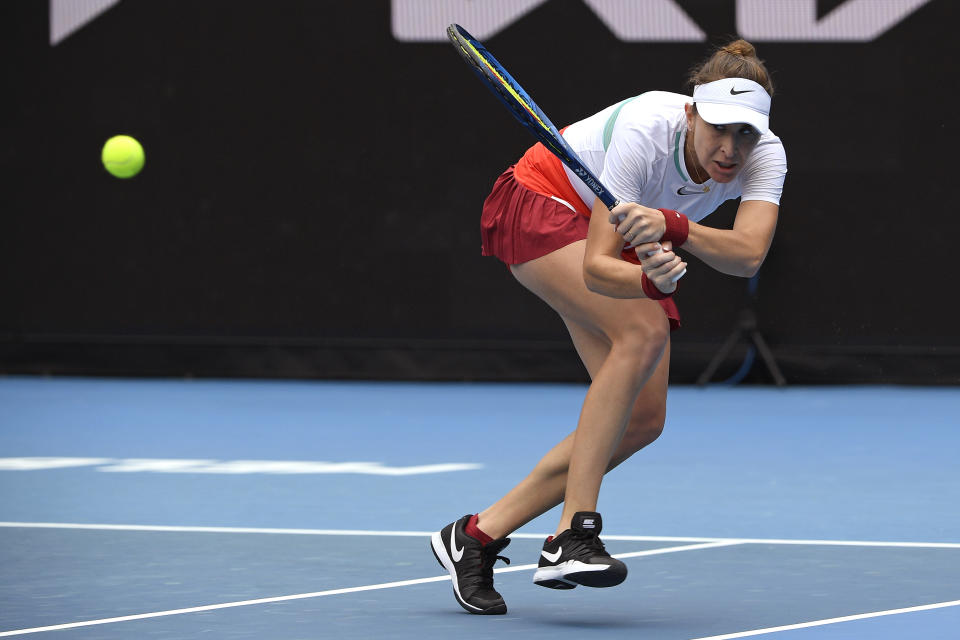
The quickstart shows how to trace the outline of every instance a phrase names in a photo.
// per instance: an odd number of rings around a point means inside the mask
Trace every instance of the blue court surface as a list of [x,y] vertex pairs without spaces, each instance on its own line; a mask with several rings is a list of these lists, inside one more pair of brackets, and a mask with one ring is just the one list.
[[530,582],[543,537],[555,529],[556,509],[515,533],[495,580],[509,607],[507,616],[469,616],[454,602],[450,582],[428,548],[429,533],[466,513],[481,510],[518,482],[549,447],[574,427],[586,386],[577,385],[65,379],[0,378],[0,637],[91,638],[640,638],[680,640],[756,637],[796,640],[851,638],[928,640],[960,636],[960,390],[887,387],[763,388],[672,388],[665,435],[608,476],[600,496],[607,548],[628,563],[628,581],[612,589],[549,591]]

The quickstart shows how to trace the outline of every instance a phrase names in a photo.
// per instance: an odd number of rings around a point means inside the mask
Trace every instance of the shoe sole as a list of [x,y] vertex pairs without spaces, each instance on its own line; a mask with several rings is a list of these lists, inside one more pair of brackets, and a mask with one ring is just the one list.
[[571,589],[579,585],[597,588],[603,588],[615,586],[621,584],[626,578],[627,573],[613,565],[606,569],[586,570],[572,570],[568,567],[559,566],[543,567],[539,568],[534,575],[533,580],[536,585],[554,589]]
[[534,583],[540,586],[552,589],[561,590],[567,590],[576,588],[577,584],[560,579],[538,578],[535,574],[534,579]]
[[483,609],[467,603],[460,596],[455,568],[453,561],[447,552],[441,536],[440,532],[434,532],[431,537],[431,549],[440,566],[447,570],[451,577],[455,599],[460,604],[463,609],[472,614],[481,615],[501,615],[507,612],[506,604],[496,605],[487,609]]

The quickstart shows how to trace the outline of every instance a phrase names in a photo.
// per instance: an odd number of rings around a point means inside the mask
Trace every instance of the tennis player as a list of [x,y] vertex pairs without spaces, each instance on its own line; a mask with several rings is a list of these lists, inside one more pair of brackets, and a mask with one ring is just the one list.
[[[562,502],[563,508],[555,534],[546,539],[533,582],[548,588],[609,587],[624,581],[627,567],[607,553],[599,536],[603,524],[596,505],[603,475],[660,436],[665,420],[671,330],[678,328],[681,318],[672,297],[688,264],[675,252],[681,247],[720,273],[749,278],[758,271],[774,236],[786,166],[784,147],[768,126],[773,85],[752,44],[738,39],[721,47],[689,75],[692,96],[656,91],[630,98],[564,129],[564,138],[621,203],[609,212],[590,190],[539,142],[499,177],[484,204],[481,219],[483,254],[495,256],[508,265],[515,278],[559,313],[592,380],[575,431],[555,445],[516,487],[483,511],[460,518],[432,536],[432,548],[439,562],[451,573],[456,600],[471,614],[504,614],[507,606],[493,585],[493,566],[512,532]],[[698,223],[726,200],[741,198],[732,229],[715,229]]]

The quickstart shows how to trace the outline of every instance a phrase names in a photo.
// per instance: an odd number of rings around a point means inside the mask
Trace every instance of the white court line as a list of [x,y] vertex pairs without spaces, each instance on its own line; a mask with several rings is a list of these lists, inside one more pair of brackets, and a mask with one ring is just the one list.
[[[262,534],[372,536],[425,537],[431,536],[433,532],[427,531],[395,531],[289,528],[216,527],[203,526],[138,525],[116,524],[96,524],[37,522],[0,522],[0,528],[35,528],[126,531],[186,532],[207,533],[251,533]],[[693,537],[645,536],[629,536],[603,535],[605,540],[671,542],[713,542],[722,540],[717,538]],[[514,533],[509,537],[520,539],[545,539],[549,534],[543,533]]]
[[[0,522],[0,528],[35,528],[174,532],[278,534],[303,535],[318,535],[423,537],[430,536],[434,532],[422,531],[388,531],[366,530],[312,529],[185,526],[63,523],[46,522]],[[742,544],[880,547],[960,549],[960,543],[936,542],[828,540],[696,537],[615,535],[604,535],[602,539],[610,541],[657,542],[728,542]],[[544,539],[549,533],[514,533],[509,537],[519,539]]]
[[[0,632],[0,637],[4,637],[98,625],[222,609],[342,594],[376,590],[451,580],[449,575],[440,576],[316,592],[208,605],[164,611],[77,622]],[[739,543],[732,541],[726,541],[703,544],[689,545],[613,555],[617,558],[626,558],[696,550],[721,546],[727,546]],[[536,569],[536,564],[495,569],[495,573],[500,573]]]
[[733,540],[725,540],[723,541],[717,541],[706,543],[656,549],[634,552],[615,554],[611,557],[618,558],[630,558],[657,555],[683,551],[691,551],[704,549],[738,545],[743,544],[741,541]]
[[832,624],[878,617],[950,607],[960,605],[960,600],[951,601],[905,608],[868,613],[820,620],[783,626],[698,638],[693,640],[726,640],[767,634],[777,632]]
[[[720,541],[701,544],[686,545],[648,550],[643,551],[614,554],[611,556],[619,559],[658,555],[686,551],[690,551],[742,544],[738,541]],[[495,569],[493,573],[503,573],[534,569],[538,568],[538,564],[528,564]]]
[[333,590],[224,603],[164,611],[77,622],[0,632],[0,637],[14,636],[40,632],[51,631],[121,622],[230,608],[311,598],[348,593],[367,591],[450,580],[450,575],[440,576]]
[[735,539],[744,544],[793,545],[826,546],[884,547],[911,548],[935,548],[960,549],[960,543],[929,542],[867,541],[840,540],[768,539],[744,539]]
[[145,525],[57,523],[16,522],[0,522],[0,528],[33,528],[121,531],[185,532],[192,533],[244,533],[306,535],[383,536],[414,537],[430,536],[433,532],[407,531],[347,530],[267,528],[188,526]]
[[[619,559],[748,544],[821,545],[932,548],[960,548],[958,543],[890,542],[868,541],[755,539],[735,538],[698,538],[651,536],[604,536],[606,540],[695,542],[699,543],[613,555]],[[449,580],[449,575],[317,592],[233,602],[56,625],[0,632],[2,637],[143,619],[294,600],[398,587]],[[175,532],[252,533],[315,535],[374,536],[397,536],[420,537],[429,536],[432,532],[310,529],[289,529],[102,524],[0,522],[0,527]],[[830,619],[697,639],[702,640],[726,640],[812,626],[960,605],[960,601],[948,602]],[[537,565],[532,564],[496,569],[496,573],[536,569]],[[511,536],[518,538],[544,538],[545,534],[526,533]]]

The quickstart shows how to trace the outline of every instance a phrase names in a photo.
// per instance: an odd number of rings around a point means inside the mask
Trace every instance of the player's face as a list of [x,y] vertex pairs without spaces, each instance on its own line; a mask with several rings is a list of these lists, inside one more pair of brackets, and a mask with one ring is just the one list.
[[691,114],[693,120],[692,127],[694,131],[693,141],[696,158],[703,170],[718,183],[729,183],[738,175],[746,159],[760,138],[759,132],[749,124],[737,123],[717,125],[706,122],[697,114]]

